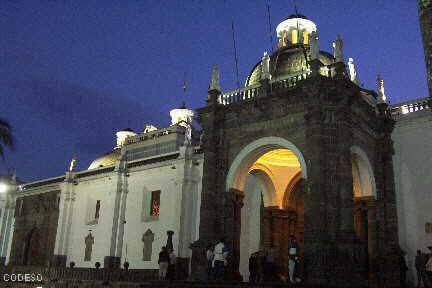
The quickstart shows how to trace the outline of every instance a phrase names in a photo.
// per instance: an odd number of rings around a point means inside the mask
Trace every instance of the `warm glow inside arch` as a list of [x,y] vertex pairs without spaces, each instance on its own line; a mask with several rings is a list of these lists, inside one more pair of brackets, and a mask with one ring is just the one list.
[[263,194],[264,206],[276,206],[280,208],[283,208],[284,195],[287,188],[290,184],[293,178],[301,172],[301,165],[298,158],[290,149],[278,148],[269,151],[260,156],[251,166],[248,170],[248,173],[252,175],[257,175],[256,171],[261,171],[261,173],[265,173],[272,182],[274,189],[268,190]]

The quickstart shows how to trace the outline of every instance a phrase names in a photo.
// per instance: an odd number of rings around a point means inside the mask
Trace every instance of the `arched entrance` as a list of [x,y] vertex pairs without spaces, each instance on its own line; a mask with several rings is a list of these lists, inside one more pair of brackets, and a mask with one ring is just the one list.
[[355,233],[362,243],[367,257],[367,261],[370,281],[374,281],[373,267],[375,267],[374,259],[376,255],[377,240],[376,205],[376,190],[374,174],[369,160],[365,152],[360,147],[355,146],[351,148],[352,171],[353,183],[353,190],[354,204],[353,208]]
[[303,183],[307,174],[305,162],[303,156],[294,144],[282,138],[272,137],[266,137],[258,140],[248,145],[240,151],[230,168],[227,179],[227,191],[239,191],[243,196],[243,206],[240,213],[239,246],[239,270],[245,280],[249,278],[248,263],[251,254],[260,251],[265,253],[272,249],[276,252],[281,273],[287,274],[288,252],[288,244],[290,237],[296,237],[300,247],[300,254],[303,250],[304,211],[303,206]]
[[42,249],[41,244],[41,236],[39,231],[37,228],[33,228],[28,234],[25,243],[23,258],[23,265],[36,265],[41,264],[40,261]]

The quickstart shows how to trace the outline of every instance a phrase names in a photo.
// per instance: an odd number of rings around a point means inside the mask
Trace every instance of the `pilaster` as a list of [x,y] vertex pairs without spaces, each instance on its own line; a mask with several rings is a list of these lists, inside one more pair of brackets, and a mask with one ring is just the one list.
[[51,265],[57,267],[66,267],[69,244],[74,208],[73,208],[75,200],[75,185],[77,185],[76,178],[75,180],[76,174],[73,172],[66,172],[66,176],[64,181],[61,185],[60,199],[59,208],[59,218],[57,227],[56,240],[54,252],[54,259],[52,259]]

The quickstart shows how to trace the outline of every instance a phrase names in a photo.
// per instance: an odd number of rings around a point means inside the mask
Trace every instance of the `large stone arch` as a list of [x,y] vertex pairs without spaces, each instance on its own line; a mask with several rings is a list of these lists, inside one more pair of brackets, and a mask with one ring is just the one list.
[[[359,195],[353,195],[359,197],[374,197],[376,200],[376,186],[374,172],[371,164],[367,155],[363,149],[358,146],[352,146],[351,149],[352,161],[353,183],[353,190],[359,189]],[[356,185],[360,185],[360,187],[356,187]]]
[[307,169],[306,162],[301,152],[297,147],[297,146],[288,140],[280,137],[271,136],[260,138],[246,145],[237,155],[233,161],[228,172],[226,180],[226,189],[227,193],[231,189],[242,190],[246,179],[249,167],[262,155],[269,151],[279,148],[284,148],[293,152],[300,163],[302,179],[307,179]]

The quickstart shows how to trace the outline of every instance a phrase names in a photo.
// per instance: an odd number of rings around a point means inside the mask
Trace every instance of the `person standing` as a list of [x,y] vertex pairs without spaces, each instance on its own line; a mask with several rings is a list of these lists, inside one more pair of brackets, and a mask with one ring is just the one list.
[[207,267],[207,280],[211,280],[212,278],[212,265],[214,257],[213,247],[210,243],[207,247],[206,251]]
[[294,274],[297,262],[296,260],[298,247],[297,245],[296,238],[293,236],[292,236],[288,244],[288,253],[289,258],[288,263],[289,276],[289,280],[292,284],[293,283],[297,282]]
[[[427,282],[427,286],[428,288],[432,287],[432,253],[430,253],[429,252],[427,263],[426,261],[425,267],[425,271]],[[428,249],[432,252],[432,246],[429,246]]]
[[170,249],[169,256],[168,276],[169,280],[175,280],[175,276],[176,270],[175,272],[176,260],[176,254],[175,254],[173,249]]
[[224,276],[224,267],[226,263],[227,253],[227,249],[224,243],[224,239],[220,239],[220,240],[214,249],[214,256],[213,261],[214,275],[216,280],[223,280]]
[[252,283],[258,283],[259,272],[258,261],[257,253],[255,252],[256,253],[252,253],[249,259],[249,282]]
[[266,259],[266,266],[267,270],[265,274],[266,281],[275,281],[277,277],[277,264],[276,266],[277,258],[278,257],[276,247],[272,244],[270,248],[267,252]]
[[404,250],[400,249],[399,254],[399,258],[400,276],[400,287],[402,288],[406,287],[406,273],[408,269],[406,262],[405,256],[406,254]]
[[159,263],[159,278],[160,280],[164,280],[166,279],[168,267],[170,260],[169,254],[166,247],[164,246],[163,246],[159,254],[158,265]]
[[425,255],[422,254],[421,250],[417,250],[417,254],[415,257],[415,265],[417,277],[417,287],[420,288],[421,286],[422,281],[424,286],[426,285],[424,280],[425,266],[426,263],[425,259]]

